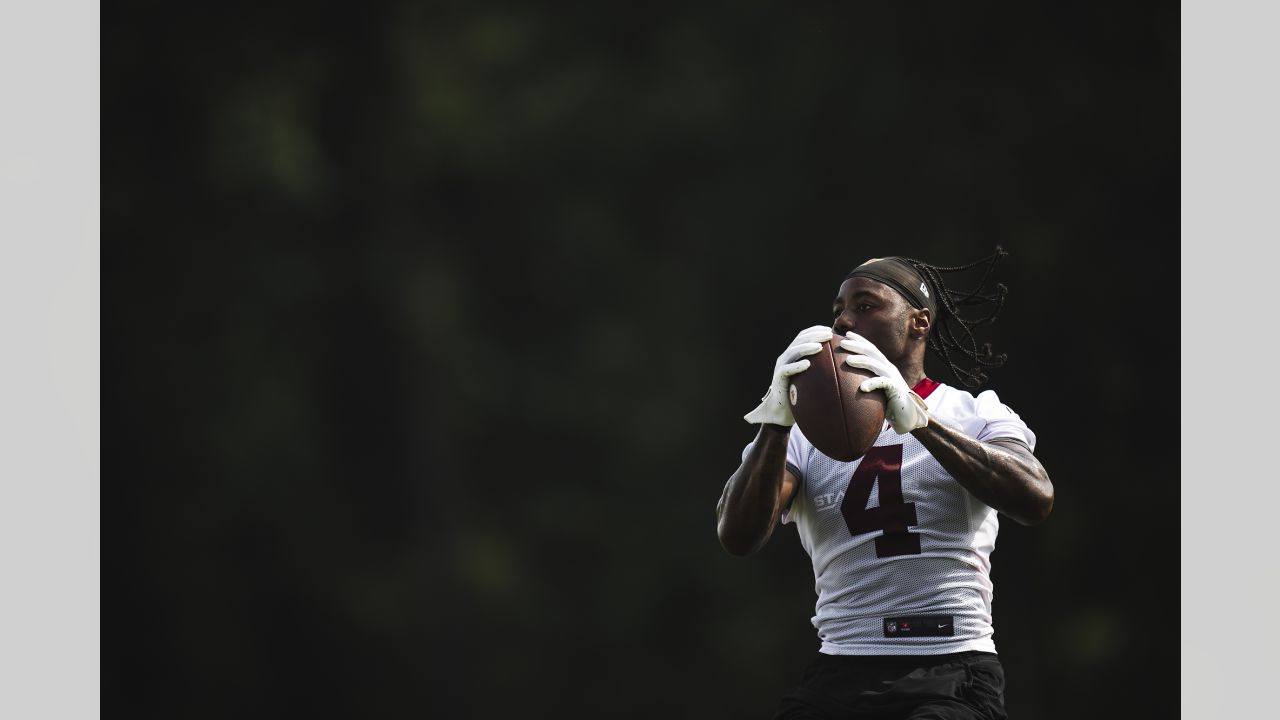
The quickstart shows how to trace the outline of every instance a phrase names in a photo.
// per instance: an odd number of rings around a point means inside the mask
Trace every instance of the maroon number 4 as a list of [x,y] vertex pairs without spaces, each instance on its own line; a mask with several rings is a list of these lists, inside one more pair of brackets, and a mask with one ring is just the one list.
[[[877,558],[921,554],[920,535],[909,531],[908,527],[918,524],[915,503],[904,502],[901,486],[902,444],[873,447],[866,452],[853,475],[840,508],[852,536],[883,529],[883,535],[874,539]],[[877,478],[879,507],[867,508]]]

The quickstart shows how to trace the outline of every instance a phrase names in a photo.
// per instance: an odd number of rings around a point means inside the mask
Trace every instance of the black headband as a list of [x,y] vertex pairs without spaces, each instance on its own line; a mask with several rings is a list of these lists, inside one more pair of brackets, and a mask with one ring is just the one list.
[[856,268],[847,275],[846,280],[855,277],[867,277],[887,285],[894,289],[900,294],[914,307],[919,309],[928,308],[935,318],[937,313],[936,293],[915,268],[901,258],[895,257],[871,259]]

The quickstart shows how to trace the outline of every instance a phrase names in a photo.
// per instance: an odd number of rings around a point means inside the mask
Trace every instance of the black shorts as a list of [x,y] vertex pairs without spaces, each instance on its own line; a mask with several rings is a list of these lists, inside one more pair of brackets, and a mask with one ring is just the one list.
[[821,719],[826,720],[1001,720],[1007,718],[1003,702],[1004,674],[998,656],[992,653],[972,651],[946,655],[926,656],[837,656],[822,654],[805,669],[800,685],[781,701],[775,720]]

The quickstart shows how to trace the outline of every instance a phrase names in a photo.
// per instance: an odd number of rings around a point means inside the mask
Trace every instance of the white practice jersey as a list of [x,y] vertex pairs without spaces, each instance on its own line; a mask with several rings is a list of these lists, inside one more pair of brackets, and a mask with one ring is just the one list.
[[[997,513],[958,484],[913,435],[899,435],[886,424],[874,445],[861,459],[840,463],[817,451],[795,425],[791,430],[786,463],[801,483],[781,521],[796,524],[803,547],[812,559],[818,600],[812,622],[819,634],[822,653],[837,655],[931,655],[973,650],[994,652],[990,560],[998,530]],[[991,391],[973,394],[925,379],[915,389],[926,401],[932,418],[981,441],[1004,437],[1022,440],[1034,449],[1035,436],[1023,421]]]

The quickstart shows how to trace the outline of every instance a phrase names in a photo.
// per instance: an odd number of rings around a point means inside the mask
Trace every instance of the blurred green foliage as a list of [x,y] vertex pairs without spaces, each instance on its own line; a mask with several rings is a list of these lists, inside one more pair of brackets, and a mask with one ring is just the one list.
[[1165,662],[1175,651],[1175,579],[1176,491],[1162,490],[1179,468],[1159,430],[1132,421],[1173,415],[1173,333],[1161,321],[1178,229],[1178,14],[1175,8],[783,5],[768,2],[544,5],[486,2],[175,8],[136,2],[104,9],[104,221],[107,304],[104,388],[113,435],[107,463],[121,471],[121,545],[103,564],[124,585],[131,636],[104,674],[136,717],[272,717],[319,713],[353,717],[767,717],[814,651],[812,572],[790,526],[750,561],[728,557],[714,539],[713,506],[753,429],[740,420],[763,390],[773,359],[798,328],[827,321],[828,301],[846,270],[871,255],[902,254],[960,264],[1004,244],[1011,305],[988,336],[1012,358],[991,384],[1032,425],[1060,495],[1051,520],[1030,530],[1006,522],[994,558],[996,641],[1006,660],[1010,714],[1034,718],[1172,716],[1177,700]]

